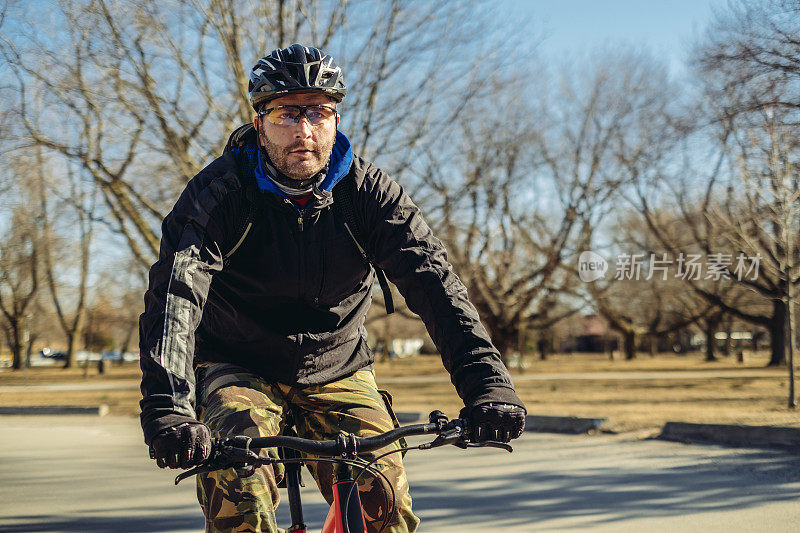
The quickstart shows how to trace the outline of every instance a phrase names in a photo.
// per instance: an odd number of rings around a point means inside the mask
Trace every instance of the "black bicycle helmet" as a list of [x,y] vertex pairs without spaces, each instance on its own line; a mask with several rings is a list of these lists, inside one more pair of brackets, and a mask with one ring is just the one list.
[[333,58],[324,54],[321,50],[313,47],[305,47],[299,44],[293,44],[287,48],[275,50],[258,61],[251,71],[248,91],[252,106],[256,110],[266,102],[293,92],[322,92],[339,102],[343,99],[346,93],[346,88],[340,67],[336,65]]

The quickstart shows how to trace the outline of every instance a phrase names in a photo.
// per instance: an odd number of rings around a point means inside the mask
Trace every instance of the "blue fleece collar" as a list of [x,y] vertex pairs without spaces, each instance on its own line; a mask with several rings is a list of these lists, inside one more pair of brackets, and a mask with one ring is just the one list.
[[[330,159],[328,173],[318,188],[322,190],[330,192],[333,188],[349,171],[353,157],[350,141],[342,132],[337,131]],[[254,170],[257,183],[260,191],[265,192],[271,192],[285,198],[286,196],[266,174],[261,162],[261,158],[257,157],[257,164]]]

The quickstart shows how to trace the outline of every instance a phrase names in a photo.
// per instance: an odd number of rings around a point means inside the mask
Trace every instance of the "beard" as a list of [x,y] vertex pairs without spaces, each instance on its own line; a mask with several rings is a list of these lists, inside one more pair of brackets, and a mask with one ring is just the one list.
[[[266,135],[261,134],[261,143],[275,168],[291,179],[299,181],[306,180],[316,175],[328,164],[335,138],[332,134],[329,138],[324,138],[315,143],[306,143],[298,141],[288,146],[281,146],[271,142]],[[311,151],[301,158],[291,152],[299,148],[303,148]]]

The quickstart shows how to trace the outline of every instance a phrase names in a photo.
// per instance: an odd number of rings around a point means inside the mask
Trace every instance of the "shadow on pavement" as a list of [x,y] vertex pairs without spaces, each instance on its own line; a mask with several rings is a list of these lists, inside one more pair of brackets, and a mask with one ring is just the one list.
[[81,516],[77,517],[49,516],[45,515],[8,517],[6,519],[20,524],[0,526],[0,531],[7,533],[16,533],[61,532],[70,533],[74,532],[115,533],[171,532],[184,531],[200,532],[204,530],[204,521],[197,511],[191,512],[179,512],[166,516],[162,515],[150,516],[139,514],[127,516],[123,514],[113,516],[93,517]]
[[[182,507],[172,510],[161,508],[154,514],[155,509],[137,508],[102,509],[103,516],[91,516],[94,512],[88,511],[83,515],[74,517],[39,515],[3,517],[3,523],[0,527],[0,533],[88,533],[149,533],[153,532],[166,533],[198,533],[204,530],[205,522],[197,505],[189,507]],[[321,529],[323,520],[328,510],[328,506],[320,503],[303,503],[306,523],[311,531]],[[290,523],[288,505],[284,503],[279,508],[277,515],[279,525],[283,526]]]
[[[704,463],[654,470],[643,465],[643,469],[607,467],[572,471],[566,461],[560,473],[557,466],[548,465],[547,472],[536,472],[536,465],[520,463],[517,473],[487,484],[486,472],[476,472],[475,477],[425,484],[415,483],[412,488],[412,496],[423,512],[425,529],[433,530],[438,525],[454,525],[464,509],[470,521],[496,521],[506,527],[535,524],[567,517],[582,517],[595,524],[610,523],[644,517],[651,518],[757,506],[770,502],[800,500],[800,456],[757,451],[733,457],[715,457]],[[480,486],[481,490],[470,490],[471,486]]]

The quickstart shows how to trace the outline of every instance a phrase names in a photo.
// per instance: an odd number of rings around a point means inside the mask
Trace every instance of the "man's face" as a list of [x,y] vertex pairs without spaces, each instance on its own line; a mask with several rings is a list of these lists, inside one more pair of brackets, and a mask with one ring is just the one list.
[[[262,116],[255,116],[254,125],[258,133],[259,140],[277,169],[290,178],[298,180],[308,179],[316,174],[328,163],[335,138],[339,117],[336,115],[315,126],[311,125],[305,116],[301,116],[300,121],[287,126],[274,124]],[[323,105],[335,107],[337,102],[323,94],[319,93],[308,93],[283,96],[270,101],[264,107],[269,108],[284,105]]]

